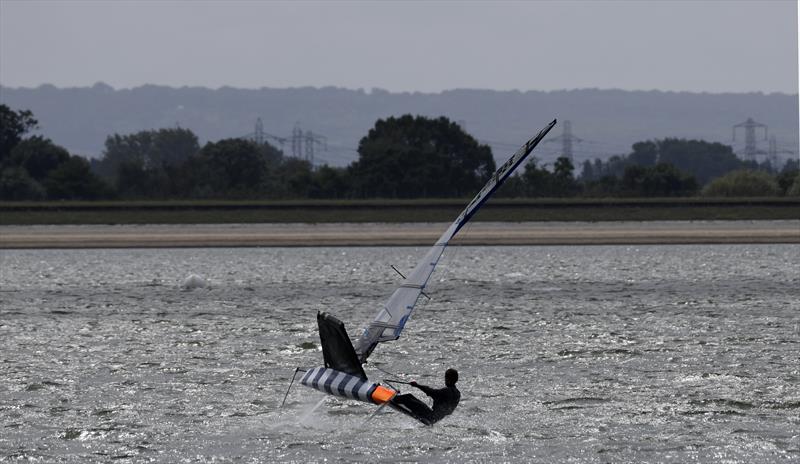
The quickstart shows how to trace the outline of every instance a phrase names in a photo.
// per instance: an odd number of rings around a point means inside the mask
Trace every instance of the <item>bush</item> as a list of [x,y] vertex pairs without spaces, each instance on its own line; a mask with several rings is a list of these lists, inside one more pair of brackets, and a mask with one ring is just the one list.
[[747,197],[770,196],[779,196],[781,193],[780,187],[774,178],[766,172],[749,170],[737,170],[718,178],[714,180],[703,189],[703,195],[711,197]]
[[663,197],[686,196],[695,194],[697,190],[697,183],[694,176],[682,172],[672,165],[667,163],[660,163],[651,167],[633,165],[626,167],[621,182],[622,189],[628,195],[638,197]]
[[783,195],[788,195],[788,193],[798,176],[800,176],[800,170],[796,169],[785,169],[776,176],[776,180]]
[[9,201],[34,200],[39,200],[44,198],[45,194],[44,188],[28,174],[26,170],[20,167],[13,166],[3,169],[0,173],[0,200]]
[[787,189],[786,196],[795,197],[800,197],[800,173],[798,173],[795,178],[794,181],[791,186]]
[[56,200],[94,200],[111,196],[110,188],[97,176],[91,172],[89,162],[77,155],[73,155],[50,172],[44,182],[48,198]]

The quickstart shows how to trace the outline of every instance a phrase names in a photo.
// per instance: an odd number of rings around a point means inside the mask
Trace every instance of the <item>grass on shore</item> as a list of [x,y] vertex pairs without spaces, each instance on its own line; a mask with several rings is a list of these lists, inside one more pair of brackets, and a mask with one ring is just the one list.
[[[146,224],[241,223],[412,222],[449,222],[460,213],[469,199],[424,199],[420,200],[309,200],[287,201],[164,201],[102,202],[0,202],[0,225],[67,224]],[[640,221],[663,220],[755,220],[800,219],[800,199],[788,198],[750,198],[728,199],[686,198],[651,199],[495,199],[488,202],[475,217],[476,221],[522,222],[527,221]]]

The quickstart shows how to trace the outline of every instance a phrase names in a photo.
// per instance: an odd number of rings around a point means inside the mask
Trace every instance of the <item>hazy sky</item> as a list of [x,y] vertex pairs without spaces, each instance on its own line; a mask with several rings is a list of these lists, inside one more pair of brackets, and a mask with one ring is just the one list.
[[257,87],[339,86],[353,89],[378,87],[393,91],[437,91],[456,88],[540,90],[587,88],[653,89],[719,92],[798,92],[798,6],[794,0],[762,1],[668,1],[388,2],[144,1],[38,1],[0,0],[0,85],[33,87],[46,82],[61,86],[89,86],[100,80],[120,89],[150,83],[166,85]]

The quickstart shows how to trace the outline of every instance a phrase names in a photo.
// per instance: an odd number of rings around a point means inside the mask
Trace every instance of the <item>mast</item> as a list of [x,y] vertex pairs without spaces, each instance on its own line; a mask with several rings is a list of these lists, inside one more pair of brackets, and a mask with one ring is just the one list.
[[446,247],[449,242],[474,215],[489,198],[506,180],[556,124],[555,119],[529,140],[492,175],[487,183],[436,242],[402,284],[394,292],[385,305],[365,328],[360,338],[356,341],[355,350],[360,362],[364,364],[371,353],[379,343],[398,339],[416,304]]

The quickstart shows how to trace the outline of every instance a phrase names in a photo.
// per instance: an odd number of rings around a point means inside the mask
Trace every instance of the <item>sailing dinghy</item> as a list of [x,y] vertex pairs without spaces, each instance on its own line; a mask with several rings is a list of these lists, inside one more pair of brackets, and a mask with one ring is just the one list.
[[427,421],[392,402],[400,391],[387,380],[385,385],[369,380],[362,366],[376,347],[381,343],[398,339],[412,313],[448,243],[488,199],[506,180],[557,123],[553,120],[509,158],[491,177],[487,183],[436,242],[398,288],[393,293],[385,305],[368,324],[354,345],[347,334],[344,324],[334,316],[324,312],[318,313],[317,319],[323,354],[324,367],[308,368],[297,368],[292,379],[292,384],[299,373],[303,373],[300,383],[306,386],[337,397],[362,401],[379,405],[383,407],[387,405],[428,425]]

